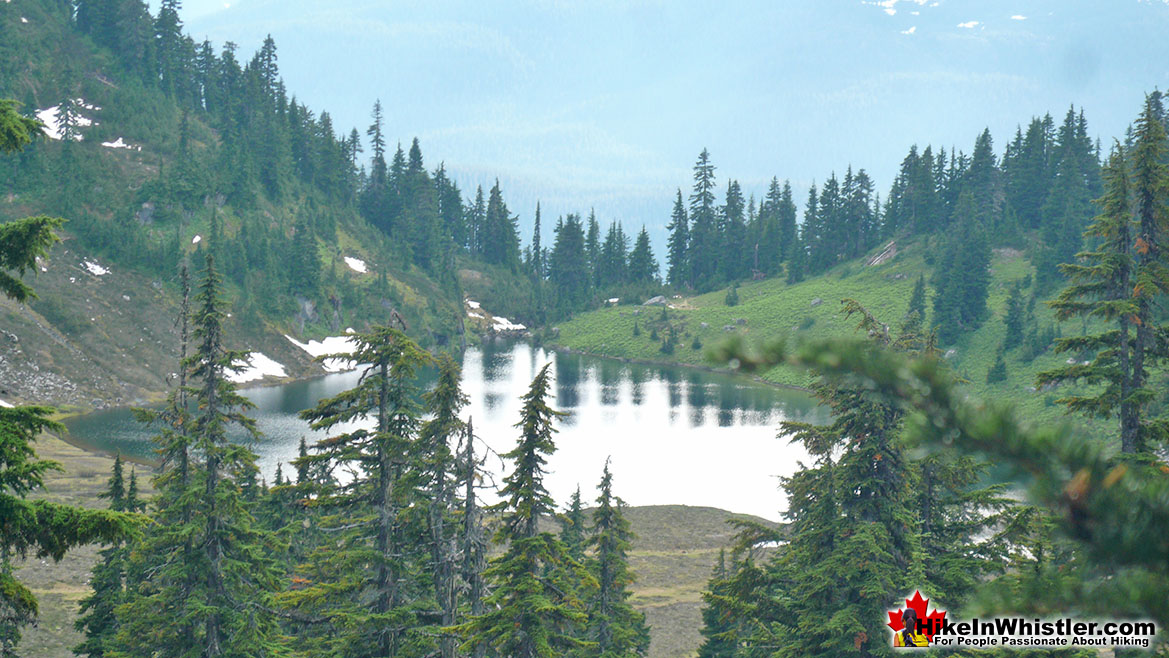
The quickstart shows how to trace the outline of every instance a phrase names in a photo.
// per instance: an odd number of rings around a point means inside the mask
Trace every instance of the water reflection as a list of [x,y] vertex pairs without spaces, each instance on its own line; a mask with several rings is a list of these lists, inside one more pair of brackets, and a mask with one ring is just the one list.
[[[805,458],[801,450],[776,436],[776,428],[781,419],[820,421],[826,416],[809,396],[721,374],[676,367],[648,366],[567,353],[555,353],[521,343],[468,350],[463,359],[464,388],[470,399],[465,415],[473,417],[477,434],[493,452],[506,453],[514,444],[521,396],[540,367],[551,361],[554,375],[554,407],[570,413],[559,425],[558,451],[549,462],[548,490],[562,502],[579,485],[590,494],[606,458],[611,457],[620,495],[631,504],[683,504],[711,506],[774,518],[783,505],[774,476],[792,473],[798,460]],[[294,457],[302,435],[311,442],[323,438],[297,417],[298,412],[357,383],[360,372],[349,372],[273,387],[247,389],[244,393],[258,407],[252,412],[264,437],[253,446],[269,478],[277,465]],[[134,422],[128,410],[105,410],[66,422],[74,440],[106,451],[146,458],[152,454],[151,429]],[[497,482],[503,470],[498,458],[490,461]],[[426,374],[427,386],[434,374]]]

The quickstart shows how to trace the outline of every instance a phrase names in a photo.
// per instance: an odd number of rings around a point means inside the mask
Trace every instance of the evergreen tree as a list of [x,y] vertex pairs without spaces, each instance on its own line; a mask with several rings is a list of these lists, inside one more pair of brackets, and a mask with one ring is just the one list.
[[700,632],[704,639],[698,651],[698,658],[734,658],[738,643],[734,636],[736,628],[729,615],[719,608],[718,603],[725,600],[728,572],[726,561],[725,549],[720,548],[717,562],[702,598],[708,602],[702,609],[703,624]]
[[1003,350],[1009,350],[1022,344],[1024,332],[1024,302],[1022,296],[1021,286],[1017,283],[1011,287],[1010,295],[1008,298],[1004,322],[1006,329],[1003,345]]
[[[81,616],[74,623],[76,629],[85,636],[85,640],[73,648],[73,654],[98,658],[107,655],[117,631],[115,609],[124,599],[124,565],[126,550],[122,542],[116,542],[99,552],[100,562],[94,566],[89,582],[92,592],[80,601]],[[123,465],[120,454],[116,456],[106,491],[99,495],[109,500],[109,509],[116,512],[137,512],[136,490],[127,495]]]
[[[15,655],[22,626],[35,622],[38,611],[37,598],[15,575],[11,559],[31,553],[58,561],[74,547],[98,541],[112,543],[123,540],[134,532],[139,519],[118,511],[86,510],[40,500],[27,501],[27,495],[43,487],[45,474],[61,467],[55,462],[38,459],[31,443],[44,432],[61,431],[63,427],[50,419],[53,409],[42,406],[0,407],[0,507],[5,521],[0,526],[0,655]],[[0,294],[19,302],[36,298],[35,291],[19,278],[26,271],[34,268],[38,257],[47,256],[48,250],[59,239],[53,231],[63,223],[61,219],[39,216],[0,223]],[[12,101],[0,100],[0,153],[19,152],[40,131],[40,122],[19,116]],[[16,270],[15,276],[4,270]]]
[[[1097,385],[1093,392],[1068,395],[1060,400],[1072,410],[1100,418],[1119,417],[1121,450],[1127,454],[1140,452],[1144,447],[1150,424],[1146,416],[1148,393],[1140,389],[1145,385],[1143,373],[1138,368],[1137,351],[1142,347],[1136,335],[1142,320],[1141,295],[1137,283],[1140,264],[1139,219],[1133,208],[1134,193],[1125,152],[1117,145],[1104,169],[1105,193],[1097,202],[1101,212],[1093,220],[1085,234],[1100,246],[1081,255],[1083,262],[1065,264],[1061,268],[1072,282],[1051,304],[1060,319],[1081,316],[1099,318],[1110,325],[1107,330],[1094,334],[1058,339],[1055,351],[1077,354],[1090,350],[1096,354],[1086,365],[1078,362],[1039,374],[1037,381],[1040,386],[1052,382],[1081,381]],[[1161,192],[1169,199],[1169,186]]]
[[906,314],[907,318],[916,313],[917,319],[924,324],[925,320],[926,296],[926,288],[924,274],[919,274],[910,298]]
[[744,217],[744,200],[738,181],[730,180],[728,184],[725,203],[720,210],[720,246],[721,252],[718,257],[720,273],[723,280],[732,281],[749,277],[753,261],[746,255],[750,253],[747,241],[747,227]]
[[582,308],[589,298],[590,284],[590,269],[587,260],[587,251],[585,237],[579,216],[570,213],[556,228],[555,242],[549,260],[549,278],[556,293],[558,311],[562,315],[566,315],[573,310]]
[[666,226],[670,232],[668,242],[668,252],[667,256],[668,266],[667,282],[674,287],[682,287],[690,283],[689,250],[689,223],[681,192],[679,188],[675,201],[670,223]]
[[658,264],[653,254],[648,233],[644,225],[637,237],[632,251],[629,258],[628,277],[631,282],[639,284],[649,284],[657,282],[659,269]]
[[518,270],[520,263],[519,237],[517,231],[515,218],[511,216],[503,200],[497,180],[489,194],[483,226],[483,257],[490,263],[504,266],[513,270]]
[[690,265],[693,284],[700,289],[708,288],[713,284],[719,272],[718,267],[721,254],[714,194],[715,179],[714,168],[707,150],[703,149],[695,163],[693,177],[694,181],[689,210],[690,234],[687,258]]
[[[257,472],[254,453],[230,440],[227,429],[233,425],[256,437],[255,422],[243,413],[252,406],[227,377],[244,359],[246,354],[224,348],[222,284],[212,256],[208,255],[193,317],[195,352],[181,366],[199,385],[188,389],[199,407],[193,415],[185,409],[187,392],[173,397],[171,410],[153,417],[171,420],[173,431],[165,431],[160,438],[166,469],[156,482],[162,495],[155,525],[143,544],[134,548],[141,563],[134,570],[145,575],[118,614],[120,628],[117,641],[120,652],[167,649],[178,655],[195,648],[204,656],[266,654],[280,650],[281,642],[269,602],[277,586],[278,571],[270,556],[279,550],[273,537],[256,526],[243,485]],[[178,625],[156,623],[159,610],[177,610]]]
[[562,414],[548,406],[547,397],[551,384],[548,364],[536,376],[523,400],[520,423],[521,436],[516,448],[503,456],[513,461],[514,469],[505,479],[501,501],[502,519],[495,541],[505,547],[504,552],[492,560],[485,576],[495,587],[486,600],[486,611],[458,627],[466,639],[464,650],[485,643],[502,655],[518,658],[543,658],[563,655],[567,651],[589,647],[589,643],[576,638],[586,618],[576,593],[580,579],[588,577],[579,563],[571,558],[563,542],[552,533],[538,531],[539,518],[553,513],[553,501],[543,486],[546,458],[555,451],[553,420]]
[[1002,350],[999,350],[996,355],[996,359],[988,371],[986,378],[986,383],[991,384],[1001,382],[1006,380],[1007,376],[1007,368],[1003,356]]
[[974,196],[970,191],[964,191],[955,210],[955,225],[944,240],[934,283],[935,291],[933,315],[939,338],[943,344],[952,343],[961,333],[977,328],[985,316],[990,277],[989,268],[991,252],[985,229],[975,215]]
[[[446,629],[455,625],[457,612],[456,577],[457,537],[452,515],[455,504],[456,466],[451,441],[464,433],[465,424],[457,415],[469,400],[460,388],[460,367],[448,353],[439,357],[439,377],[434,389],[424,396],[430,420],[423,424],[419,437],[419,446],[423,459],[424,494],[428,504],[428,523],[430,534],[431,568],[435,594],[441,613],[441,626]],[[445,632],[440,641],[440,655],[444,658],[453,658],[456,654],[456,637]]]
[[[319,493],[314,504],[322,513],[318,523],[335,540],[316,549],[297,572],[309,585],[281,595],[282,606],[308,618],[323,618],[329,625],[297,638],[302,649],[314,653],[337,652],[348,656],[423,655],[433,650],[433,628],[419,620],[417,602],[422,595],[419,563],[430,558],[429,550],[420,555],[417,550],[430,544],[426,526],[410,522],[412,507],[420,504],[417,484],[425,472],[415,445],[420,423],[415,382],[418,370],[433,359],[399,330],[376,326],[371,332],[351,335],[356,347],[352,355],[329,355],[338,358],[349,358],[366,365],[364,375],[355,387],[318,403],[316,407],[301,413],[315,430],[347,429],[315,445],[306,463],[329,470],[341,468],[353,472],[350,480],[333,482]],[[447,430],[453,421],[450,417],[431,427],[435,437]],[[455,404],[448,386],[444,387],[444,404]],[[373,427],[367,430],[361,421],[373,421]]]
[[[612,477],[607,460],[599,487],[598,505],[593,514],[594,533],[589,542],[595,553],[589,563],[591,571],[598,584],[586,603],[588,611],[587,638],[597,646],[588,650],[590,655],[605,658],[613,658],[645,655],[649,645],[649,633],[644,614],[634,609],[628,600],[632,593],[628,589],[635,579],[628,565],[628,554],[633,536],[628,520],[624,518],[623,501],[612,493]],[[579,489],[577,501],[579,507]]]
[[561,527],[559,536],[571,557],[578,561],[584,561],[586,548],[588,540],[588,531],[579,485],[571,496],[567,509],[559,518]]

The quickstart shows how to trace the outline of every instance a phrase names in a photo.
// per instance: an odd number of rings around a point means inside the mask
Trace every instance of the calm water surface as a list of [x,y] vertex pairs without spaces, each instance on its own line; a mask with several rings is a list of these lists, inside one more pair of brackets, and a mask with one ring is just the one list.
[[[776,435],[780,420],[824,421],[828,415],[806,394],[763,385],[744,378],[680,367],[629,364],[610,359],[554,352],[520,343],[469,349],[463,359],[463,387],[470,399],[463,416],[472,418],[481,442],[476,451],[508,452],[515,444],[521,396],[540,367],[552,361],[555,382],[553,407],[571,414],[558,423],[557,452],[549,459],[548,489],[561,505],[579,484],[586,501],[592,501],[605,459],[611,457],[617,493],[631,505],[678,504],[709,506],[776,519],[784,505],[776,477],[794,472],[797,462],[807,458],[803,450]],[[294,458],[302,435],[311,442],[324,437],[298,418],[297,413],[356,384],[361,372],[356,370],[277,386],[246,389],[244,393],[257,407],[252,412],[264,437],[250,446],[259,455],[261,468],[270,481],[277,465]],[[151,429],[136,422],[128,409],[110,409],[66,421],[72,441],[105,451],[147,458],[152,457]],[[496,455],[486,462],[497,482],[507,468]]]

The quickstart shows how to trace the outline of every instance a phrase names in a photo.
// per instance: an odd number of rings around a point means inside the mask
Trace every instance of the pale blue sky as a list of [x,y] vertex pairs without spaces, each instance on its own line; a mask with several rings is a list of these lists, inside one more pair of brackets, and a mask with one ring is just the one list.
[[281,71],[289,89],[316,110],[328,109],[338,129],[366,128],[374,98],[382,98],[392,140],[419,138],[429,166],[444,160],[468,193],[499,176],[511,209],[520,215],[526,242],[536,199],[542,200],[547,223],[563,212],[596,210],[603,221],[618,218],[634,229],[646,223],[660,246],[675,187],[688,187],[693,159],[703,147],[710,148],[722,185],[730,175],[758,196],[772,175],[791,179],[801,199],[808,185],[850,165],[871,171],[883,195],[910,143],[956,146],[969,152],[976,134],[989,125],[999,154],[1018,123],[1049,110],[1059,119],[1071,103],[1084,106],[1092,133],[1106,141],[1123,132],[1148,89],[1169,87],[1169,6],[1162,0],[874,0],[819,0],[695,3],[656,1],[379,2],[354,0],[186,0],[183,17],[194,37],[236,41],[248,56],[269,32],[277,41]]

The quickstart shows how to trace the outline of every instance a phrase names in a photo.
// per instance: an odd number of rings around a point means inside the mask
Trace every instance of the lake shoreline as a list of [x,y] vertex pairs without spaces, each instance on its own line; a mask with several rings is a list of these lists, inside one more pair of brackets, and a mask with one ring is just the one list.
[[815,393],[811,388],[797,385],[771,381],[756,375],[750,375],[729,369],[686,363],[679,361],[672,361],[626,357],[599,354],[558,344],[551,344],[546,348],[559,352],[601,359],[606,359],[631,364],[661,367],[675,367],[748,379],[755,383],[783,390],[793,391],[810,394]]

